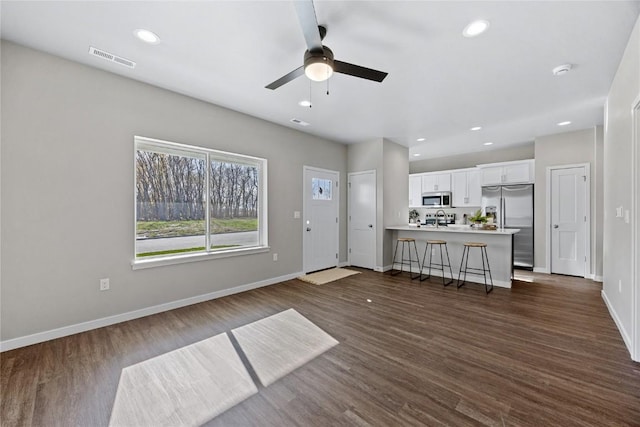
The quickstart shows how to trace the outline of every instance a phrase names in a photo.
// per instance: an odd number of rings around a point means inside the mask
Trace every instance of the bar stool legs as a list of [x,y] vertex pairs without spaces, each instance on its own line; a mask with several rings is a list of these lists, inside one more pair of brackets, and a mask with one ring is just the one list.
[[[442,271],[442,281],[443,287],[445,287],[453,282],[454,280],[446,241],[440,240],[427,240],[427,242],[423,256],[422,265],[420,272],[420,281],[428,280],[431,276],[431,270],[433,269]],[[433,246],[435,245],[439,246],[440,256],[440,263],[433,263]],[[426,265],[426,259],[427,251],[429,251],[429,264],[428,275],[424,277],[423,272]],[[446,282],[445,271],[445,267],[449,267],[450,273],[450,280]],[[444,245],[447,264],[444,263],[445,260],[442,248]]]
[[[469,271],[473,274],[482,274],[484,278],[485,292],[487,294],[493,290],[493,283],[489,263],[487,252],[487,244],[484,243],[468,242],[464,244],[457,284],[457,289],[465,285],[467,272]],[[480,248],[482,263],[482,269],[476,268],[468,267],[469,255],[469,251],[471,247],[478,247]],[[487,282],[487,274],[488,272],[490,283],[490,288]],[[460,276],[464,273],[462,283],[460,280]]]
[[[391,275],[394,276],[399,274],[403,272],[404,266],[408,264],[408,271],[410,274],[411,281],[415,279],[420,278],[421,274],[421,269],[419,257],[416,242],[414,238],[397,238],[396,245],[392,262],[392,266]],[[411,270],[413,260],[411,256],[411,243],[413,243],[414,250],[415,256],[415,262],[418,267],[418,274],[414,275]],[[399,263],[400,263],[400,270],[394,270],[398,248],[399,243],[402,243],[401,255]],[[405,247],[407,248],[409,258],[407,260],[404,255]]]

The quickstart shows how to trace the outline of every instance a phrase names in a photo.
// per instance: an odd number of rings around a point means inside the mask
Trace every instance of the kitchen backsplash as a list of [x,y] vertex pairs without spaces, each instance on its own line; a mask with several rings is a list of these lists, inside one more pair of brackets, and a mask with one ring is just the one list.
[[[464,213],[468,216],[473,215],[481,207],[477,207],[455,208],[445,208],[444,210],[447,214],[456,213],[456,222],[462,221]],[[420,221],[424,223],[426,213],[434,214],[439,209],[429,208],[416,208],[419,214]]]

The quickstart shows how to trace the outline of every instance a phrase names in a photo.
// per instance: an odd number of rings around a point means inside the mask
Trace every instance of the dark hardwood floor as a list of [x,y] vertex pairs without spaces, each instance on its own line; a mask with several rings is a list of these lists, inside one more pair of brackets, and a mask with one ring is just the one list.
[[406,278],[362,270],[362,274],[319,286],[295,280],[3,353],[0,372],[1,426],[107,426],[122,368],[290,308],[295,309],[341,342],[326,353],[266,388],[258,384],[259,392],[206,424],[218,426],[440,425],[459,426],[485,425],[498,426],[640,426],[640,364],[632,362],[600,295],[601,284],[574,278],[520,272],[512,290],[497,288],[487,296],[482,286],[472,284],[459,289],[436,283],[411,281]]

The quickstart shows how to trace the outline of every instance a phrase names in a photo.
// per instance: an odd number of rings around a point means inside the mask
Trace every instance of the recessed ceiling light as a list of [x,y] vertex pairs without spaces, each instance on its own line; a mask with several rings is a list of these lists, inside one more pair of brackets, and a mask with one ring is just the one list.
[[311,107],[312,104],[311,103],[309,100],[301,100],[298,104],[303,107]]
[[482,129],[482,127],[481,126],[478,126],[470,128],[471,131],[477,131]]
[[417,140],[415,141],[421,142],[425,141],[425,138],[424,138],[420,137],[422,138],[417,138]]
[[483,145],[488,146],[493,145],[493,142],[487,142],[483,143]]
[[553,69],[552,72],[555,76],[559,76],[563,75],[567,73],[572,69],[572,65],[570,64],[564,64],[559,66],[558,66]]
[[571,124],[571,121],[565,121],[557,123],[558,126],[565,126]]
[[485,20],[477,20],[472,22],[465,27],[463,31],[463,37],[473,37],[477,36],[481,34],[487,30],[489,26],[489,22]]
[[417,153],[412,155],[415,157],[417,157],[421,156],[421,154]]
[[160,42],[160,38],[154,33],[148,30],[144,29],[137,29],[133,32],[136,37],[145,42],[151,44],[157,44]]

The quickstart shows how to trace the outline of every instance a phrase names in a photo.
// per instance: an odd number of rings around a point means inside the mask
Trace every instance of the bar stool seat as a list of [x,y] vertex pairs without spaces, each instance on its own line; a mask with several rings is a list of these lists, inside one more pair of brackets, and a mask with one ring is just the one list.
[[[422,267],[420,270],[420,281],[428,280],[431,276],[431,269],[442,271],[442,280],[443,288],[454,282],[450,260],[448,252],[447,243],[445,240],[428,240],[427,239],[422,261]],[[434,245],[439,246],[440,256],[440,263],[433,263],[433,249]],[[426,256],[428,251],[429,253],[429,264],[428,275],[424,276],[423,271],[426,266]],[[445,267],[449,267],[450,273],[450,280],[446,282],[445,271]],[[445,265],[445,260],[442,248],[444,245],[447,263]]]
[[[464,244],[457,284],[457,289],[465,285],[467,273],[480,275],[481,273],[484,278],[485,292],[487,294],[493,290],[493,283],[489,263],[487,251],[487,244],[479,242],[465,242]],[[468,261],[470,248],[476,248],[480,248],[480,252],[482,263],[482,268],[472,267],[468,267]],[[490,283],[490,288],[487,282],[487,274],[488,272]],[[460,280],[460,276],[464,273],[462,283]]]
[[[391,275],[394,276],[404,272],[404,266],[408,264],[408,271],[412,280],[420,277],[421,268],[415,238],[405,237],[397,237],[392,264]],[[413,243],[413,251],[415,255],[415,263],[417,264],[418,274],[416,275],[412,274],[413,259],[411,255],[411,243]],[[402,244],[401,255],[399,263],[400,265],[400,269],[394,269],[399,244]],[[404,253],[406,246],[409,258],[406,260]]]

